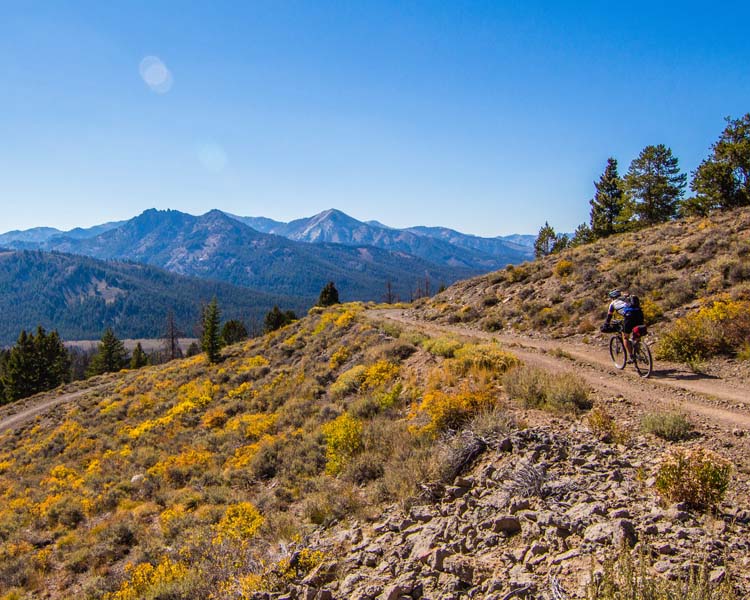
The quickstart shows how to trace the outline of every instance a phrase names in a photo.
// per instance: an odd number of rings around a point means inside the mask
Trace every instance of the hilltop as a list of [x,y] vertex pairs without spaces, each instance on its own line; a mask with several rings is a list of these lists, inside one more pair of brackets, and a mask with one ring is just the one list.
[[519,265],[509,265],[506,269],[459,282],[431,299],[422,299],[416,305],[415,314],[423,319],[440,323],[460,324],[489,331],[516,331],[558,337],[596,332],[606,313],[608,291],[617,288],[639,294],[648,324],[658,333],[668,324],[712,299],[727,297],[736,300],[750,300],[750,207],[716,213],[709,218],[690,218],[673,221],[638,231],[616,235]]

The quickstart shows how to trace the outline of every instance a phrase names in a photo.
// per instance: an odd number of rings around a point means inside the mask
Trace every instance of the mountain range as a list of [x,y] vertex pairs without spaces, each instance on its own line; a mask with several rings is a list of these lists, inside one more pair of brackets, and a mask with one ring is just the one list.
[[214,210],[198,217],[173,210],[162,211],[151,209],[130,220],[63,232],[50,228],[11,232],[0,235],[0,246],[17,249],[34,249],[83,255],[101,259],[127,260],[153,265],[181,274],[213,279],[274,293],[313,298],[327,281],[334,280],[348,299],[379,300],[389,282],[394,294],[405,299],[414,296],[416,287],[438,286],[530,258],[531,247],[497,238],[483,238],[463,234],[449,229],[419,227],[402,230],[356,220],[336,209],[286,224],[263,218],[239,217]]
[[[0,234],[0,246],[15,251],[3,253],[0,340],[14,339],[21,327],[28,328],[40,323],[71,337],[96,337],[105,326],[118,326],[118,335],[158,336],[164,313],[173,303],[185,327],[196,319],[198,307],[215,293],[226,306],[228,318],[236,314],[257,319],[277,303],[284,309],[303,310],[313,304],[325,283],[334,281],[343,300],[410,300],[456,281],[527,259],[532,249],[515,241],[466,235],[447,228],[417,227],[397,230],[375,222],[363,223],[337,210],[329,210],[309,218],[283,223],[264,218],[240,217],[213,210],[198,217],[178,211],[150,209],[132,219],[65,231],[44,227]],[[150,271],[124,262],[151,266]],[[219,281],[229,285],[218,289]],[[83,256],[98,260],[81,261]]]

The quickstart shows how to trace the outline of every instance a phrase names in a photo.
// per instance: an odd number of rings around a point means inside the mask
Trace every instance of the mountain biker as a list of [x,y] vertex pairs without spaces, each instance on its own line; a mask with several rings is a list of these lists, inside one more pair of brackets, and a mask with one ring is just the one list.
[[613,314],[616,312],[623,316],[621,332],[622,339],[627,351],[630,360],[632,361],[632,343],[630,335],[635,327],[644,325],[644,317],[640,306],[640,302],[637,296],[622,292],[618,289],[614,289],[607,294],[611,300],[606,319],[601,329],[603,331],[608,331]]

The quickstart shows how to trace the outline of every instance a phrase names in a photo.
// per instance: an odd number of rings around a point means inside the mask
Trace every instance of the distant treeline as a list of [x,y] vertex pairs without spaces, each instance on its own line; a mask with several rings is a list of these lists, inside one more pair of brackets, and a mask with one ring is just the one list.
[[261,329],[264,316],[275,304],[303,313],[316,299],[269,294],[227,284],[176,275],[155,267],[125,262],[101,261],[87,257],[37,251],[0,251],[0,345],[8,346],[14,342],[22,329],[32,331],[39,325],[49,330],[57,330],[63,339],[97,339],[107,327],[112,327],[122,338],[154,338],[162,336],[166,315],[172,310],[177,328],[186,336],[196,337],[195,325],[200,321],[202,308],[216,296],[226,318],[243,320],[252,329]]

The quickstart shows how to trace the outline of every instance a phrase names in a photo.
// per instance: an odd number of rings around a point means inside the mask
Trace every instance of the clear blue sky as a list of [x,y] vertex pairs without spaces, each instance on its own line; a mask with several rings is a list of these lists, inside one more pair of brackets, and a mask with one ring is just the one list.
[[617,157],[622,173],[645,144],[670,145],[685,171],[694,170],[724,127],[723,118],[750,112],[750,2],[437,2],[287,1],[185,2],[148,1],[0,2],[0,231],[44,225],[64,229],[131,217],[150,207],[177,209],[196,214],[215,208],[242,215],[289,220],[336,206],[360,220],[376,219],[393,226],[443,225],[482,235],[536,232],[546,219],[559,231],[569,231],[588,218],[588,199],[609,155]]

